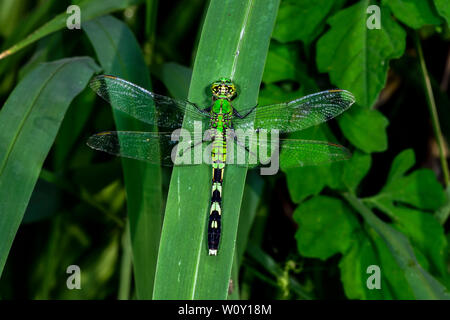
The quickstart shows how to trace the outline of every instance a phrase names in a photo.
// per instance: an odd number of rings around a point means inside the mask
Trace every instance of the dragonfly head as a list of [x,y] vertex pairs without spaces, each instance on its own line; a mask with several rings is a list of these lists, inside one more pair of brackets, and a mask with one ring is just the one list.
[[211,86],[211,91],[215,99],[221,99],[226,98],[224,99],[232,100],[236,95],[236,88],[232,81],[230,79],[226,78],[220,78],[219,80],[214,82]]

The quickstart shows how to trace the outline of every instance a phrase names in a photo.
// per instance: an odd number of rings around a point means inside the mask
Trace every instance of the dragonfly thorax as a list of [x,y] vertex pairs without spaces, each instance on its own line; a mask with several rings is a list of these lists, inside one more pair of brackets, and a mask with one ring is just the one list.
[[230,79],[226,78],[220,78],[219,80],[214,82],[211,86],[211,91],[215,99],[223,99],[232,100],[236,95],[236,88],[232,81]]
[[217,99],[214,103],[211,109],[211,120],[210,124],[212,128],[230,128],[231,126],[232,115],[233,111],[231,103],[225,99]]
[[213,104],[211,109],[212,113],[217,114],[219,114],[232,113],[233,109],[231,108],[233,108],[230,102],[224,99],[219,99],[213,102],[215,103]]

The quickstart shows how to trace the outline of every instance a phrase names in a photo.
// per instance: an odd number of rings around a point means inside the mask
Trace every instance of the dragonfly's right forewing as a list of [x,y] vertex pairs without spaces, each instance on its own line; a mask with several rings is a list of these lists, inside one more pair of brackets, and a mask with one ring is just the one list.
[[[151,124],[166,128],[181,128],[184,122],[185,128],[194,128],[194,121],[198,121],[203,127],[207,125],[208,119],[208,113],[200,109],[194,104],[187,101],[181,101],[153,93],[125,80],[116,77],[105,75],[101,75],[94,78],[90,83],[90,87],[101,97],[110,103],[113,108],[123,112],[141,121]],[[184,121],[185,115],[187,116]]]

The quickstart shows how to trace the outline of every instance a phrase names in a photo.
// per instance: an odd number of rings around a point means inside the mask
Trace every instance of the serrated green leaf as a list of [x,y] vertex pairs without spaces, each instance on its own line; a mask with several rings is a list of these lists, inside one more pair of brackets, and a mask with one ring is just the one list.
[[[334,178],[334,164],[323,164],[325,165],[293,168],[283,170],[286,174],[287,182],[290,195],[292,202],[299,203],[309,196],[319,194],[326,185],[335,185],[336,183],[333,184]],[[324,141],[336,142],[336,139],[327,126],[322,125],[313,127],[297,132],[290,134],[289,137],[295,139],[302,139]]]
[[437,180],[433,171],[426,169],[421,169],[415,171],[409,175],[398,178],[388,183],[375,198],[392,201],[397,201],[409,204],[421,209],[436,210],[445,202],[445,195],[442,187]]
[[[263,76],[263,81],[266,83],[271,83],[276,82],[282,80],[296,80],[296,75],[298,71],[299,66],[297,57],[299,53],[298,51],[298,47],[294,45],[284,45],[273,42],[270,45]],[[301,64],[300,67],[305,68]]]
[[328,72],[332,83],[340,88],[348,90],[354,94],[358,104],[367,107],[373,106],[386,81],[389,60],[400,57],[405,49],[406,32],[390,17],[387,9],[381,9],[381,29],[368,29],[366,25],[367,15],[366,10],[372,1],[364,0],[339,12],[327,21],[332,28],[318,40],[316,58],[318,69],[322,72]]
[[442,23],[442,21],[435,11],[433,4],[431,0],[383,0],[382,3],[390,8],[395,16],[397,18],[408,26],[412,28],[417,29],[425,25],[437,25]]
[[343,133],[348,140],[359,149],[367,153],[383,151],[387,149],[388,143],[386,128],[389,122],[384,116],[383,114],[378,111],[365,108],[354,105],[351,109],[341,115],[338,119],[339,125]]
[[[398,205],[394,205],[386,201],[381,200],[373,202],[379,209],[389,214],[389,215],[394,221],[393,225],[410,239],[414,245],[414,247],[418,249],[432,262],[434,267],[441,275],[445,274],[445,263],[444,259],[445,255],[445,249],[447,244],[443,228],[436,219],[429,213]],[[422,263],[421,263],[424,267],[426,266]]]
[[[364,205],[362,201],[353,195],[345,192],[343,196],[364,219],[367,224],[376,232],[371,232],[371,236],[377,245],[378,250],[383,265],[387,265],[387,271],[395,273],[392,277],[393,280],[400,280],[404,277],[408,285],[402,284],[396,285],[397,290],[396,294],[401,298],[408,293],[410,287],[414,298],[419,299],[450,299],[450,295],[447,289],[419,264],[417,259],[414,254],[414,250],[406,236],[388,224],[380,220],[369,208]],[[398,266],[398,267],[389,262],[390,259],[383,260],[383,253],[388,251]],[[389,250],[381,250],[386,247]]]
[[311,1],[307,0],[289,1],[281,1],[281,3],[276,23],[273,34],[273,38],[281,42],[287,42],[299,40],[309,43],[323,30],[325,19],[333,7],[334,3],[335,2],[327,0]]
[[450,25],[450,4],[448,0],[434,0],[434,3],[439,14],[443,17],[444,17],[448,24]]
[[[274,41],[272,41],[270,45],[263,76],[263,83],[268,84],[280,81],[290,80],[295,81],[300,83],[303,93],[311,93],[318,90],[314,79],[308,76],[307,67],[303,62],[299,60],[299,53],[298,46],[294,44],[280,44]],[[283,100],[290,99],[288,94],[287,96],[283,97]],[[264,105],[261,101],[259,105]],[[281,103],[286,101],[277,101]],[[262,91],[260,95],[264,95]]]
[[[384,284],[389,286],[392,296],[398,299],[414,299],[414,292],[405,274],[405,271],[397,260],[391,248],[388,247],[393,243],[386,242],[372,227],[367,227],[367,232],[370,237],[370,239],[374,246],[380,263],[379,265],[382,277],[387,280]],[[387,286],[382,286],[380,290],[385,290]],[[420,287],[421,283],[416,285]]]
[[436,211],[434,215],[441,225],[444,225],[448,218],[450,214],[450,185],[446,188],[445,192],[446,200],[444,204],[437,210]]
[[415,155],[413,149],[405,149],[396,156],[392,163],[388,176],[387,181],[388,183],[404,176],[406,172],[414,166],[415,162]]
[[319,258],[323,260],[327,259],[337,253],[344,253],[350,246],[354,240],[353,235],[354,229],[358,227],[358,223],[350,209],[344,202],[339,199],[323,196],[316,196],[309,200],[304,202],[298,206],[294,213],[294,220],[298,223],[299,228],[296,234],[297,245],[299,251],[303,256]]
[[78,95],[85,87],[92,74],[100,69],[90,58],[72,58],[39,65],[25,77],[13,91],[0,112],[0,176],[0,210],[2,217],[0,221],[0,274],[3,269],[11,245],[21,221],[44,161],[49,151],[66,111],[74,97]]
[[392,299],[392,293],[386,277],[383,274],[383,269],[380,280],[381,290],[374,289],[370,290],[367,285],[367,280],[372,273],[367,273],[368,267],[373,265],[380,266],[381,264],[377,251],[367,236],[361,234],[348,251],[344,254],[339,263],[339,267],[341,272],[341,278],[346,296],[350,299]]
[[342,186],[336,185],[331,185],[333,188],[346,190],[347,191],[351,190],[352,192],[356,192],[357,187],[368,172],[371,166],[371,156],[358,151],[356,151],[348,161],[344,161],[339,163],[333,164],[332,170],[333,174]]

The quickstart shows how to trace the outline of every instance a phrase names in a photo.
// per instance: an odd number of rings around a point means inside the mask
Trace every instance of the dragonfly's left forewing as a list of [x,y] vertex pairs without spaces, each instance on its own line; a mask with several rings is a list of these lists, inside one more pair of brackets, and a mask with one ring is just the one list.
[[291,168],[327,164],[333,162],[350,159],[351,155],[348,149],[340,145],[324,141],[320,141],[296,139],[281,139],[262,136],[256,130],[253,135],[242,137],[236,135],[235,143],[228,146],[227,155],[227,163],[232,164],[245,165],[251,168],[265,165],[269,162],[279,161],[282,168]]
[[[301,130],[327,121],[337,116],[349,108],[355,101],[354,97],[349,91],[337,89],[338,90],[329,90],[309,95],[289,102],[258,107],[255,109],[256,115],[254,123],[249,121],[245,118],[241,119],[234,119],[233,124],[236,129],[253,129],[278,130],[281,132],[292,132]],[[240,111],[244,115],[247,111]]]

